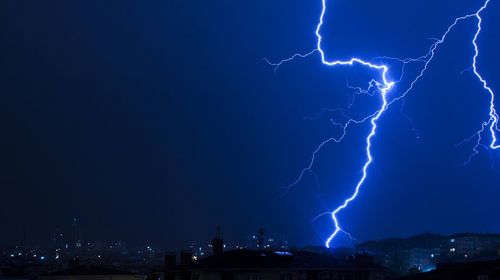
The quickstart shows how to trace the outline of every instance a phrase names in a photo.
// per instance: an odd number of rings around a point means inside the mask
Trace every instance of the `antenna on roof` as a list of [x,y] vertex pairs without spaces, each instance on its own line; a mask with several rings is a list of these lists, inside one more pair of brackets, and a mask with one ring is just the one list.
[[224,243],[222,237],[222,235],[221,226],[217,226],[216,235],[216,237],[212,240],[211,245],[212,245],[213,255],[222,255],[223,253],[224,247]]

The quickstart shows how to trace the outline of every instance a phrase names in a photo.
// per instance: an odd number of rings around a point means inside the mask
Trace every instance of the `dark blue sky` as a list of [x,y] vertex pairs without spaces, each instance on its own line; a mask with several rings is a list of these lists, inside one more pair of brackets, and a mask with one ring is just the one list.
[[[317,55],[282,66],[276,74],[263,60],[264,56],[276,61],[295,52],[308,52],[315,47],[314,31],[321,6],[320,1],[170,1],[54,1],[42,3],[0,2],[0,105],[1,134],[0,141],[0,183],[2,190],[0,209],[0,241],[19,244],[25,227],[31,242],[46,242],[51,231],[69,225],[73,216],[79,217],[85,239],[123,239],[133,243],[151,242],[175,249],[191,241],[209,241],[218,225],[222,225],[226,239],[241,240],[261,226],[277,236],[287,236],[294,245],[321,244],[333,228],[327,217],[312,223],[314,215],[333,208],[352,191],[364,159],[364,138],[369,128],[364,125],[351,129],[343,144],[327,146],[315,165],[320,185],[319,189],[310,176],[284,197],[282,188],[295,180],[319,142],[340,132],[325,117],[313,122],[303,119],[325,108],[346,107],[350,96],[345,81],[355,83],[364,72],[362,68],[325,68]],[[488,97],[471,72],[460,73],[471,65],[473,51],[471,42],[476,22],[471,20],[459,25],[440,49],[427,74],[406,100],[405,112],[412,117],[421,137],[417,142],[409,122],[400,114],[400,104],[395,104],[381,120],[373,151],[375,160],[358,200],[339,216],[345,229],[361,240],[415,234],[423,232],[500,231],[498,220],[500,185],[499,153],[482,153],[467,166],[462,165],[473,148],[469,144],[458,148],[454,145],[473,133],[487,117]],[[367,59],[377,56],[418,57],[426,52],[434,37],[440,37],[455,17],[476,11],[483,1],[419,1],[331,1],[325,18],[324,47],[330,59],[357,56]],[[495,65],[500,64],[499,4],[493,0],[484,15],[479,68],[494,89],[500,89],[500,80]],[[361,98],[350,114],[360,116],[373,107],[370,98]],[[416,69],[409,69],[409,79]]]

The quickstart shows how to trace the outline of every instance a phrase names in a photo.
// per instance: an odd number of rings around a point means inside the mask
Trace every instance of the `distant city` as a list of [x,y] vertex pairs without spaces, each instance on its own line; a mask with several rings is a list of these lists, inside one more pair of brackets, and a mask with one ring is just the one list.
[[500,234],[459,233],[447,236],[435,234],[424,234],[406,238],[396,238],[365,242],[356,246],[356,252],[364,252],[374,256],[376,260],[385,266],[400,273],[404,273],[412,269],[419,271],[429,271],[436,268],[436,264],[446,262],[458,262],[471,261],[481,259],[494,259],[500,257]]
[[[261,229],[249,234],[245,244],[237,244],[223,239],[221,229],[217,228],[214,239],[208,244],[193,242],[175,250],[168,250],[151,245],[128,247],[124,241],[90,241],[80,239],[77,220],[73,219],[72,233],[54,232],[49,247],[19,245],[0,248],[0,279],[34,279],[51,280],[46,276],[97,273],[125,274],[135,275],[133,279],[168,280],[200,280],[199,272],[193,271],[209,269],[225,271],[228,265],[248,272],[248,264],[253,262],[251,270],[254,274],[269,266],[275,267],[282,273],[288,271],[280,280],[301,280],[372,279],[389,279],[419,275],[426,272],[436,273],[443,264],[485,262],[488,266],[500,259],[500,234],[460,233],[449,235],[423,234],[405,238],[393,238],[360,243],[353,247],[329,249],[321,246],[309,246],[298,248],[289,245],[286,239],[273,237]],[[309,267],[304,271],[324,271],[336,276],[310,276],[293,275],[299,267],[303,274],[305,266]],[[233,276],[213,278],[214,280],[238,280]],[[262,276],[256,276],[248,280],[260,280]],[[180,272],[190,271],[189,278]]]
[[[138,269],[145,266],[146,271],[150,267],[155,267],[163,265],[165,252],[172,252],[153,244],[147,244],[140,246],[128,246],[126,241],[120,240],[83,240],[77,218],[74,218],[65,230],[56,230],[50,237],[49,245],[38,245],[28,244],[25,236],[22,244],[0,247],[0,270],[15,267],[38,266],[46,266],[52,270],[65,267],[70,263],[88,263],[118,267],[124,267]],[[276,249],[285,250],[289,249],[288,241],[284,238],[278,238],[265,233],[263,228],[254,233],[250,233],[245,236],[245,241],[241,242],[224,241],[223,250],[248,249],[252,250],[259,249]],[[210,255],[213,245],[209,242],[197,242],[193,241],[180,248],[170,248],[181,250],[185,253],[189,252],[194,261]],[[221,229],[216,227],[216,236],[222,236]]]

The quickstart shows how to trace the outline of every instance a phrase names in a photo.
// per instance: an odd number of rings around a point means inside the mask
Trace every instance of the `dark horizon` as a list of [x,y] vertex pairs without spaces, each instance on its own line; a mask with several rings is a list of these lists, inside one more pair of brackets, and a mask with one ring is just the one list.
[[[104,242],[123,242],[129,249],[138,247],[151,246],[168,251],[176,251],[188,248],[191,242],[206,247],[217,236],[216,229],[220,227],[214,227],[213,234],[205,236],[202,240],[192,240],[178,247],[166,247],[160,243],[153,243],[147,240],[142,241],[138,240],[133,241],[116,238],[101,238],[97,237],[91,238],[86,238],[84,233],[85,229],[80,227],[79,234],[79,240],[84,243],[97,241]],[[447,238],[466,235],[483,236],[500,236],[500,232],[471,232],[473,231],[446,233],[432,232],[428,231],[401,236],[387,236],[379,239],[359,240],[352,240],[351,244],[346,244],[338,248],[353,248],[358,245],[373,242],[379,242],[389,240],[402,240],[425,236],[437,236]],[[23,231],[19,235],[19,241],[12,243],[0,243],[0,248],[6,247],[21,246],[25,245],[29,248],[35,248],[40,246],[42,248],[50,248],[50,239],[54,237],[53,233],[48,234],[44,244],[40,236],[34,238],[30,236]],[[248,246],[249,238],[253,235],[258,235],[258,229],[243,236],[229,238],[225,237],[221,228],[221,237],[229,245],[231,250],[235,246]],[[69,244],[73,240],[71,224],[65,228],[60,226],[56,232],[63,233]],[[286,234],[270,233],[266,232],[264,236],[267,238],[279,239],[286,238],[283,240],[287,241]],[[300,246],[293,244],[288,244],[289,248],[323,247],[325,245],[319,244],[304,244]]]

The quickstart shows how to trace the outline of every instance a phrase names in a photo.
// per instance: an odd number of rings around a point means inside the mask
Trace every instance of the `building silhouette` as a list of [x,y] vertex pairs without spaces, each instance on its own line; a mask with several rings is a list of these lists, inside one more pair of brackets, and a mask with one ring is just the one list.
[[282,251],[254,250],[241,249],[229,251],[219,255],[210,256],[199,260],[181,264],[165,271],[165,280],[342,280],[346,279],[357,280],[384,280],[386,272],[384,268],[374,262],[370,256],[360,255],[341,260],[329,255],[323,255],[309,252],[299,251],[286,252]]

